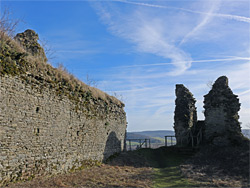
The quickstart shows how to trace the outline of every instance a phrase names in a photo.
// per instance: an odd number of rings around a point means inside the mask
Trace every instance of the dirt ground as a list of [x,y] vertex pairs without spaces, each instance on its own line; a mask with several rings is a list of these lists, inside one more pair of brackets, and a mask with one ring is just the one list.
[[130,152],[124,152],[118,155],[113,156],[104,164],[97,166],[87,168],[66,174],[58,175],[51,177],[38,177],[26,182],[20,182],[13,184],[9,184],[8,187],[15,188],[51,188],[66,187],[64,188],[74,187],[81,188],[86,187],[90,188],[105,187],[136,187],[140,188],[159,187],[249,187],[249,145],[245,145],[240,147],[217,148],[207,147],[196,153],[189,155],[183,155],[172,149],[164,147],[156,149],[142,149]]
[[91,187],[95,188],[100,187],[138,187],[143,188],[143,187],[147,188],[152,186],[152,168],[147,167],[137,168],[127,166],[121,167],[123,166],[114,166],[103,164],[97,167],[92,167],[88,169],[84,169],[73,173],[44,178],[41,177],[33,179],[32,181],[14,184],[10,185],[11,188],[37,188],[41,187],[45,188],[66,187],[64,188],[75,187]]
[[186,177],[194,180],[200,182],[207,182],[207,186],[208,185],[219,187],[250,187],[250,173],[249,175],[250,168],[249,163],[250,159],[249,152],[250,148],[249,147],[249,142],[244,142],[246,143],[240,146],[228,147],[214,148],[216,147],[206,147],[189,159],[183,164],[181,166],[182,174]]

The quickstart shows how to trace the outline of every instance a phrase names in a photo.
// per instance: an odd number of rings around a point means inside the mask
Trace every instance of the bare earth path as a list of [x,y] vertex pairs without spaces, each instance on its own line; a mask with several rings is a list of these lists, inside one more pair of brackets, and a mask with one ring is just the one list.
[[209,148],[201,152],[194,153],[180,152],[174,148],[142,149],[130,152],[124,152],[117,156],[114,156],[109,159],[106,164],[102,164],[98,166],[87,168],[67,174],[50,177],[39,177],[27,182],[21,182],[9,185],[9,187],[17,188],[21,187],[34,188],[42,187],[46,188],[55,187],[112,187],[157,187],[248,187],[249,183],[249,151],[246,146],[238,148],[227,148],[219,150],[220,151]]

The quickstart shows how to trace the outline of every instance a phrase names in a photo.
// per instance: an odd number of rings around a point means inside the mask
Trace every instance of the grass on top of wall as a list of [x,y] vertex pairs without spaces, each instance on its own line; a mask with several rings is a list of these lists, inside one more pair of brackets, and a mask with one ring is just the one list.
[[35,84],[39,85],[43,87],[54,88],[58,96],[67,96],[71,100],[75,102],[80,106],[84,103],[88,103],[90,100],[97,101],[102,101],[106,104],[114,103],[123,108],[124,104],[114,97],[109,95],[102,91],[96,88],[90,86],[77,79],[74,75],[71,74],[62,66],[55,68],[38,56],[34,56],[26,50],[16,41],[0,29],[0,76],[2,77],[6,75],[17,76],[21,78],[28,84]]

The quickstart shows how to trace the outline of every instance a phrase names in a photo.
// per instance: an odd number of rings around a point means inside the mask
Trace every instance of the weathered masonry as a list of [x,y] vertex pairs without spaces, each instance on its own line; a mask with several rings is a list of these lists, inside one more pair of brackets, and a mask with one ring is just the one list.
[[[17,71],[10,74],[2,66],[0,78],[0,185],[11,181],[15,181],[19,179],[29,179],[37,175],[62,173],[82,166],[85,160],[104,160],[114,153],[123,151],[126,127],[126,115],[123,108],[124,104],[102,92],[93,88],[89,88],[77,91],[72,89],[69,94],[67,89],[63,90],[67,85],[48,77],[42,69],[36,76],[32,70],[22,74],[17,64],[22,63],[26,60],[19,61],[15,55],[8,56],[10,64],[16,59],[11,69]],[[2,51],[0,64],[6,62],[4,59],[8,54]],[[93,92],[97,92],[105,97],[96,97]],[[54,69],[49,70],[52,76]],[[33,67],[29,63],[26,67]]]
[[225,76],[220,76],[214,83],[211,89],[208,94],[204,96],[204,104],[205,112],[204,110],[205,120],[203,121],[197,121],[196,109],[195,104],[195,100],[189,90],[181,84],[176,84],[176,95],[175,122],[174,126],[175,130],[175,134],[177,141],[177,145],[187,146],[189,145],[196,146],[201,143],[206,144],[212,144],[218,146],[226,146],[240,143],[243,137],[241,130],[239,119],[238,111],[240,110],[240,105],[239,100],[237,95],[233,94],[232,90],[228,87],[228,78]]
[[175,92],[176,94],[176,98],[175,102],[176,106],[175,108],[174,123],[175,135],[177,140],[177,144],[181,144],[186,145],[188,141],[189,134],[195,126],[197,122],[197,114],[195,104],[196,100],[194,98],[192,93],[182,84],[178,84],[177,83]]
[[233,94],[232,90],[228,87],[228,78],[225,76],[221,76],[216,80],[208,94],[204,96],[204,105],[205,111],[204,113],[205,117],[204,138],[207,143],[212,143],[216,145],[223,146],[238,142],[242,136],[238,112],[240,109],[240,105],[239,100],[237,95]]

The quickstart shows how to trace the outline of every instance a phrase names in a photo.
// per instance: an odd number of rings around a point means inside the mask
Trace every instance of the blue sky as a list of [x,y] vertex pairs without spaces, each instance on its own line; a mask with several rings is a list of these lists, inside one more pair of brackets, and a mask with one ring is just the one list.
[[0,0],[1,11],[7,6],[12,13],[12,18],[24,20],[17,27],[17,32],[21,32],[28,28],[33,29],[39,34],[41,40],[46,41],[54,51],[53,58],[49,62],[55,66],[60,62],[78,78],[86,82],[87,75],[91,79],[96,81],[98,88],[112,95],[116,95],[124,101],[128,124],[128,131],[172,129],[175,104],[175,84],[184,84],[194,95],[197,100],[198,119],[203,119],[203,97],[210,89],[208,85],[220,76],[225,75],[229,78],[229,84],[234,93],[238,95],[241,103],[240,118],[243,128],[250,128],[250,6],[250,2],[246,0],[157,0],[150,0],[84,1],[20,1]]

